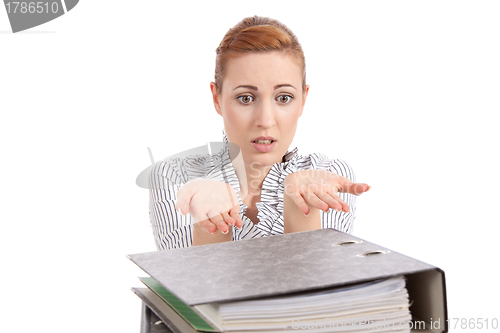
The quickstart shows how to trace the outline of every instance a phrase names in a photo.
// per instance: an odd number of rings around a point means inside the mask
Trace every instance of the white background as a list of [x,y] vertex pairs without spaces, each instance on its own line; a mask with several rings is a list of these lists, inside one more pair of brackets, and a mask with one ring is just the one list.
[[22,33],[12,34],[5,10],[0,9],[0,135],[2,148],[1,181],[2,318],[0,331],[35,331],[47,326],[51,332],[139,332],[140,301],[129,289],[139,285],[140,270],[126,258],[128,254],[155,250],[148,214],[148,192],[134,185],[136,176],[151,163],[146,147],[151,147],[156,160],[221,138],[222,120],[214,110],[208,85],[213,78],[215,50],[226,31],[244,17],[256,15],[273,17],[285,23],[297,35],[305,51],[310,94],[293,144],[302,152],[320,152],[348,161],[356,171],[358,180],[372,184],[372,190],[359,198],[354,235],[440,267],[446,272],[449,318],[498,318],[498,253],[499,123],[495,113],[500,111],[500,3],[496,1],[334,1],[171,2],[155,0],[132,1],[126,0],[82,1],[69,13],[53,21]]

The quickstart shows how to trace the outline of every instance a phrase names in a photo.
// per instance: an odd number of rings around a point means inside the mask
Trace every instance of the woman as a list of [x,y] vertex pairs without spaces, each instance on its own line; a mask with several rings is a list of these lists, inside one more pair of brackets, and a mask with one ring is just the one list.
[[355,196],[369,190],[368,184],[356,184],[351,168],[343,161],[329,159],[322,154],[299,155],[296,150],[288,151],[296,130],[298,120],[302,113],[309,89],[305,79],[305,61],[302,49],[293,33],[276,20],[254,16],[243,20],[228,31],[217,49],[215,81],[210,84],[215,110],[224,120],[226,148],[215,154],[162,161],[156,165],[150,177],[151,186],[150,216],[158,249],[165,249],[267,236],[285,233],[332,227],[345,232],[351,232],[355,207]]

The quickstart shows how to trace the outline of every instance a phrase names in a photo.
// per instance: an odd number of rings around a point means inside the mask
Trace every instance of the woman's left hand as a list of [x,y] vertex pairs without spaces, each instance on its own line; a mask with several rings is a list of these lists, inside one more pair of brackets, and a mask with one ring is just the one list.
[[350,193],[357,196],[369,190],[370,186],[364,183],[352,183],[349,179],[323,169],[312,169],[294,172],[290,174],[285,178],[284,185],[284,195],[288,196],[303,213],[307,216],[310,211],[309,206],[317,208],[326,212],[331,208],[340,211],[349,212],[349,207],[338,195],[339,192]]

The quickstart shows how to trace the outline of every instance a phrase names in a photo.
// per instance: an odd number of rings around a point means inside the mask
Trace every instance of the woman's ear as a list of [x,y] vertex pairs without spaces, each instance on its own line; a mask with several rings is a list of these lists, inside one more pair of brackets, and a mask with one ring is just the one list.
[[299,116],[299,118],[302,114],[306,100],[309,90],[309,85],[307,85],[306,84],[305,89],[303,92],[302,101],[301,110]]
[[221,108],[220,103],[220,97],[218,93],[217,92],[217,88],[215,82],[211,82],[210,85],[211,90],[213,99],[214,106],[216,110],[217,113],[222,116]]

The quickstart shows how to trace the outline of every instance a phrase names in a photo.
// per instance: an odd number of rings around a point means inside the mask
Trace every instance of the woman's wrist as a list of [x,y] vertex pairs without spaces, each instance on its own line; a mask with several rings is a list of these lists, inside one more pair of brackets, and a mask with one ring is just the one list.
[[320,210],[316,208],[309,206],[309,212],[306,216],[304,213],[294,202],[290,196],[285,192],[283,195],[283,205],[284,209],[283,213],[284,221],[284,233],[291,233],[312,230],[321,229],[321,219]]

